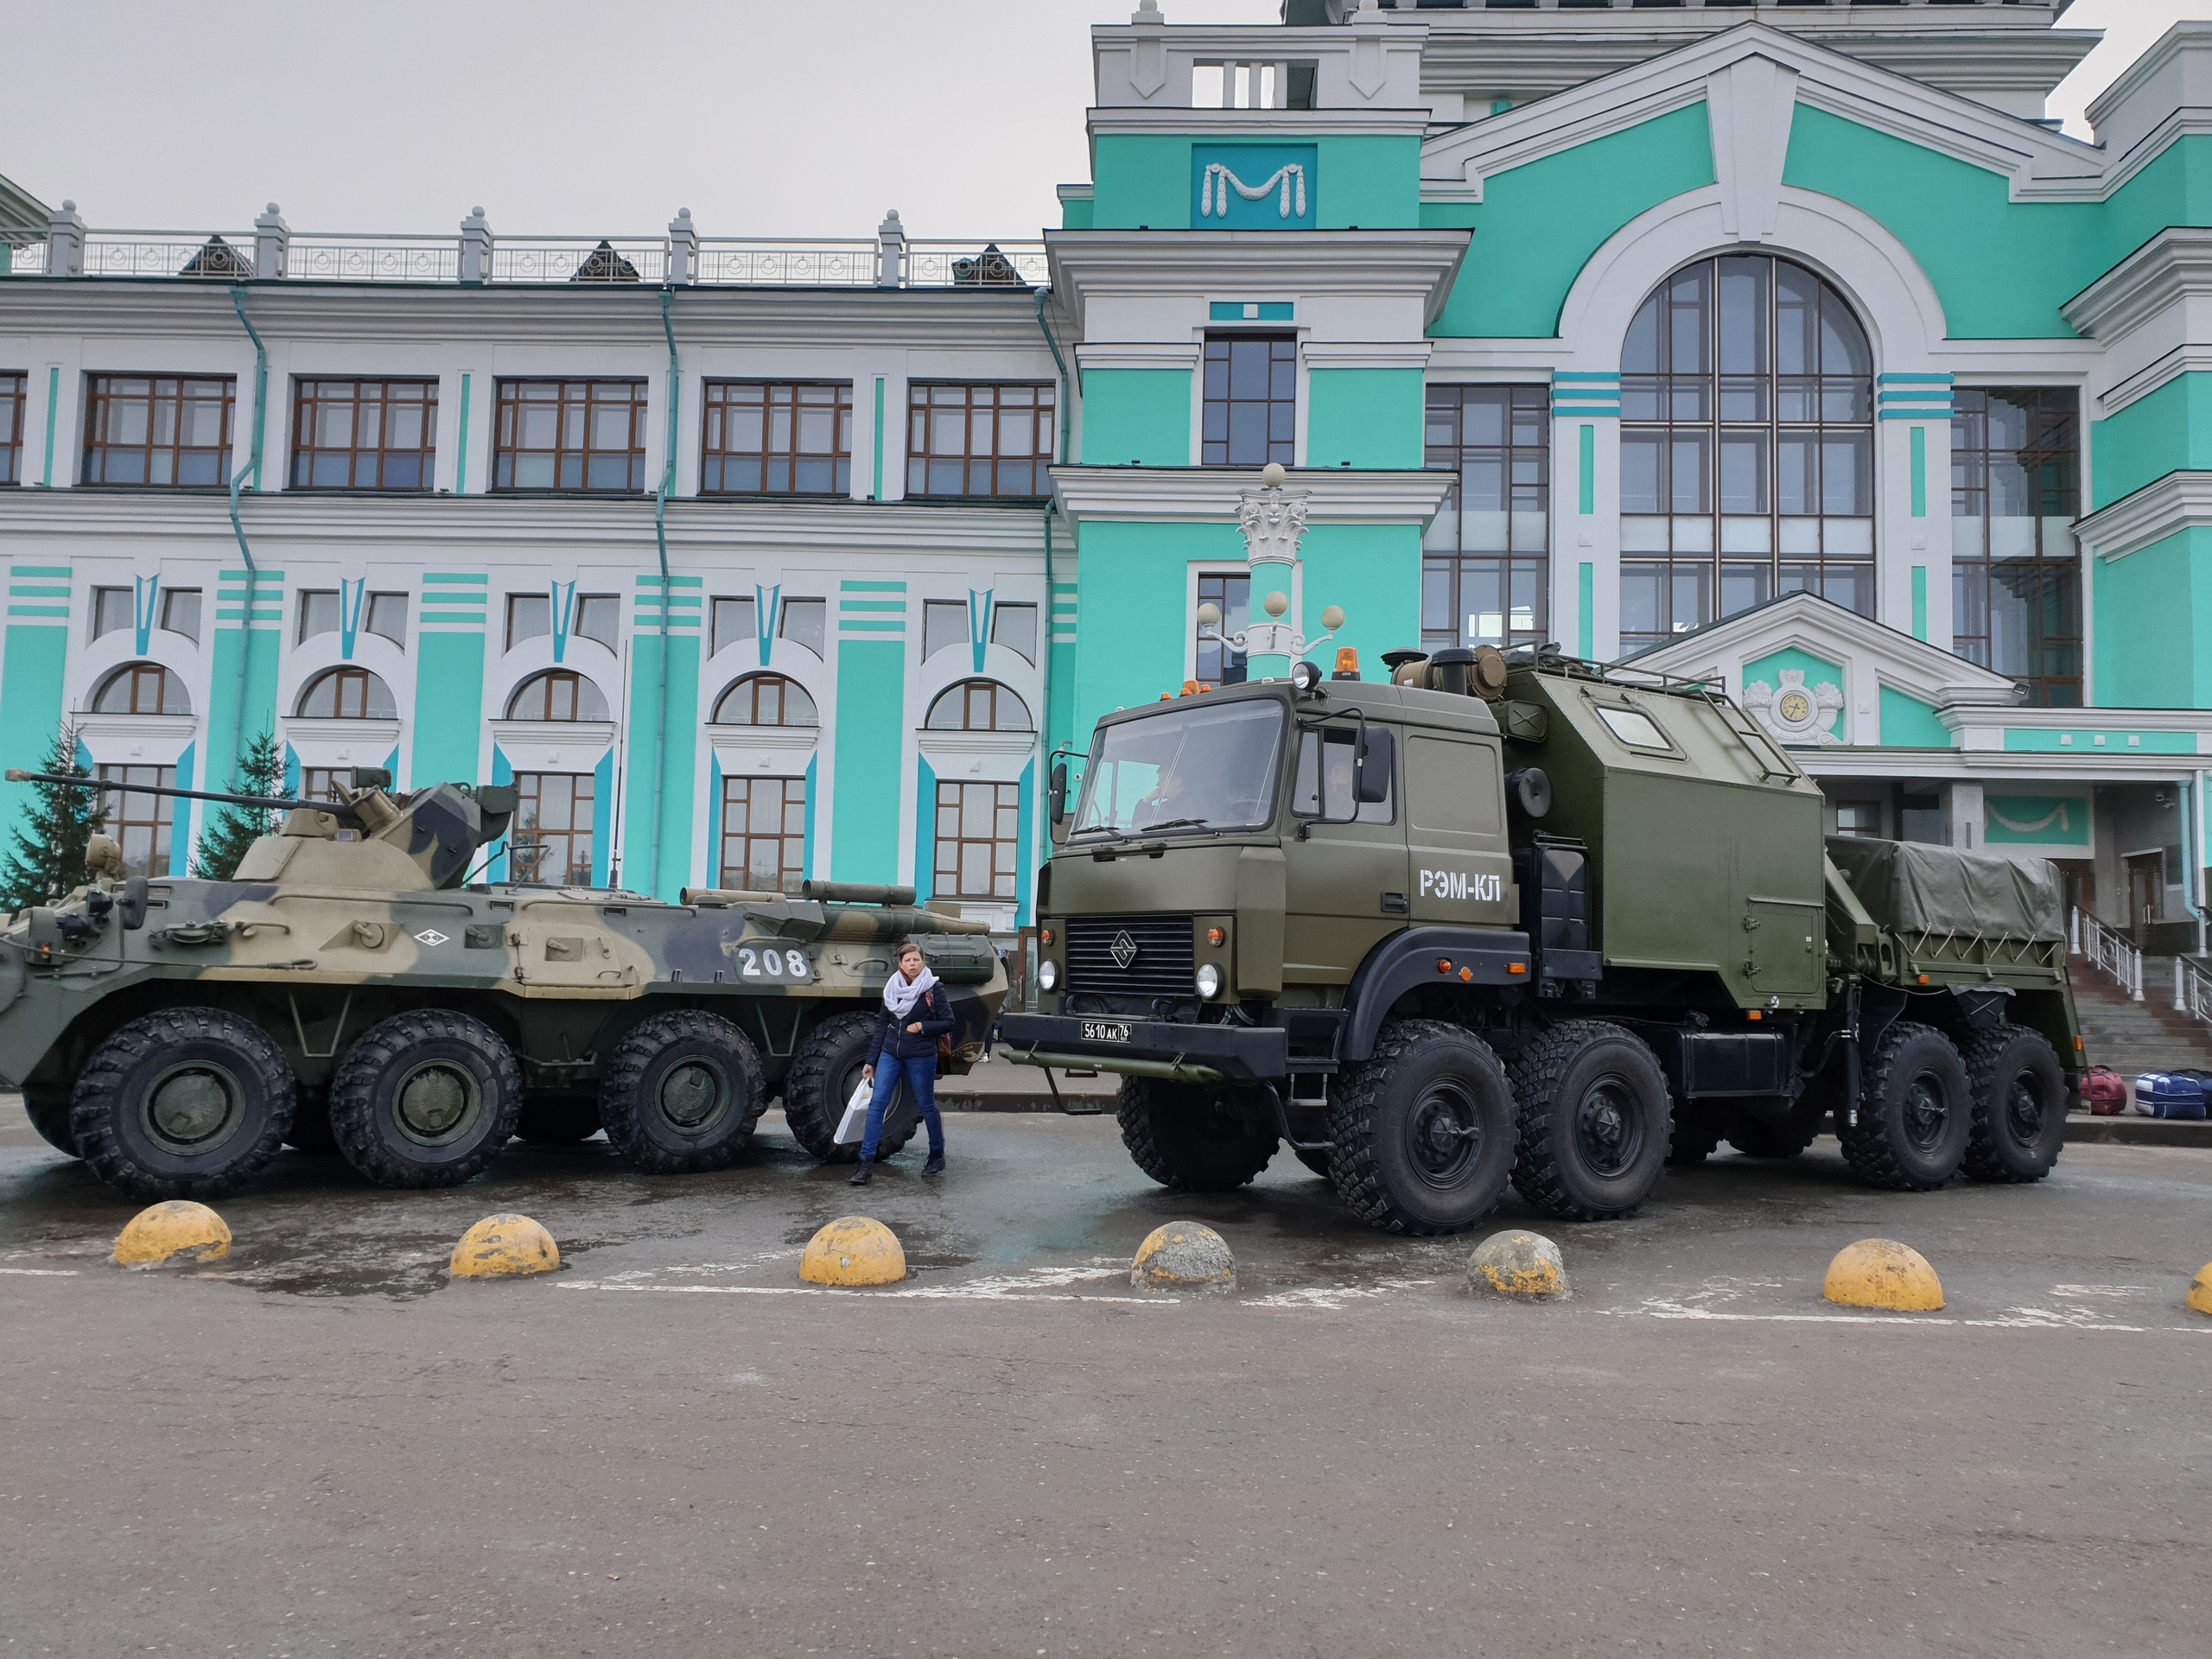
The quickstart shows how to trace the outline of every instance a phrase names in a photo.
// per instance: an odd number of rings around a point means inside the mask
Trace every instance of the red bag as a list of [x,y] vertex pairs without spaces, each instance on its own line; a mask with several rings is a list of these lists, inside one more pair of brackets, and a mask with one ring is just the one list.
[[2128,1109],[2130,1091],[2126,1081],[2109,1068],[2102,1065],[2091,1065],[2082,1082],[2081,1091],[2092,1116],[2106,1116],[2124,1115]]

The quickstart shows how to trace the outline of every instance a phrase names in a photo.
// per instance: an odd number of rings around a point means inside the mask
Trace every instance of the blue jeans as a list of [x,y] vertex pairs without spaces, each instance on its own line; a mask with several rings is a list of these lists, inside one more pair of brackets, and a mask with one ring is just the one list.
[[862,1162],[873,1162],[876,1157],[886,1116],[902,1077],[906,1081],[927,1128],[930,1153],[941,1155],[945,1148],[942,1122],[934,1096],[938,1058],[932,1053],[921,1058],[902,1060],[885,1054],[876,1062],[874,1092],[869,1104],[860,1154]]

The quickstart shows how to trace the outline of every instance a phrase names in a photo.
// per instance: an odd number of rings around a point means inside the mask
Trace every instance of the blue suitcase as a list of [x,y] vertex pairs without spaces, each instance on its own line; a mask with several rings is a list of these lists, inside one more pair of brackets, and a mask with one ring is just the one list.
[[2204,1120],[2207,1116],[2204,1084],[2196,1075],[2183,1071],[2145,1073],[2136,1078],[2134,1108],[2138,1114],[2164,1119]]

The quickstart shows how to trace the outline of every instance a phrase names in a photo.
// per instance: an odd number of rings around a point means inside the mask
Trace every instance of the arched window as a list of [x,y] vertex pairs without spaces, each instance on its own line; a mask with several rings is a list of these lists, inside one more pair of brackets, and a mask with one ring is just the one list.
[[537,674],[524,681],[510,699],[505,717],[511,720],[574,722],[606,721],[611,717],[605,697],[593,681],[570,670],[554,670]]
[[819,725],[817,708],[809,693],[795,681],[777,674],[756,674],[740,678],[723,693],[715,707],[710,723],[739,726],[812,728]]
[[925,721],[926,729],[940,731],[978,731],[1027,732],[1034,729],[1028,709],[1011,689],[988,679],[972,678],[957,683],[941,693],[931,705]]
[[314,677],[302,692],[297,706],[298,715],[305,718],[397,720],[397,703],[385,682],[376,674],[362,668],[348,666],[327,671]]
[[1622,354],[1621,645],[1630,652],[1793,591],[1809,590],[1867,617],[1874,613],[1873,386],[1869,339],[1840,293],[1809,269],[1768,255],[1732,255],[1701,260],[1673,274],[1649,296],[1631,323]]
[[188,715],[191,713],[188,697],[180,677],[157,664],[137,661],[117,670],[101,683],[92,700],[92,712],[105,714]]

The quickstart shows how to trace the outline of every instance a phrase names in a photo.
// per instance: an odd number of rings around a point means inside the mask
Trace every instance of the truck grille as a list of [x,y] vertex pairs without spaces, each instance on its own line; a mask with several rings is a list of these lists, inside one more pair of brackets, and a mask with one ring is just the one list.
[[1066,987],[1069,991],[1127,995],[1186,996],[1193,994],[1194,951],[1192,918],[1186,914],[1084,918],[1066,922]]

